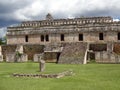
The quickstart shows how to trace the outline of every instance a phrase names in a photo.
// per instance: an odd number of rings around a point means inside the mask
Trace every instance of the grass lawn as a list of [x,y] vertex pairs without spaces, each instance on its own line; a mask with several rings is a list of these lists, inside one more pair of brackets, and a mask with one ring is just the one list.
[[76,75],[71,76],[67,76],[62,78],[56,79],[57,78],[52,79],[54,78],[45,79],[47,78],[20,78],[12,77],[12,73],[39,73],[38,63],[0,63],[0,90],[120,90],[120,64],[96,64],[78,65],[64,65],[60,64],[48,63],[46,65],[46,69],[44,73],[57,73],[72,69],[75,74]]

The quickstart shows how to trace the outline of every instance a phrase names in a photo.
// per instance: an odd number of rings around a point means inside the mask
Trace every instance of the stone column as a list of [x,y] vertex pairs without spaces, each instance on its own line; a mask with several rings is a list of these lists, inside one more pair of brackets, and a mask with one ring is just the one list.
[[39,64],[40,68],[40,70],[42,73],[45,69],[45,61],[44,60],[40,60],[40,64],[39,62],[40,66]]
[[39,68],[40,72],[43,72],[45,69],[45,61],[41,59],[43,55],[44,54],[42,54],[38,56],[39,64]]

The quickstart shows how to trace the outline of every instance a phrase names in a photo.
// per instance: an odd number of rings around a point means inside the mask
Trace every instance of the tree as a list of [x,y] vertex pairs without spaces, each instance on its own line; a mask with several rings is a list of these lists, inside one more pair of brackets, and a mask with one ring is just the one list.
[[0,39],[0,45],[6,44],[6,36],[1,38]]

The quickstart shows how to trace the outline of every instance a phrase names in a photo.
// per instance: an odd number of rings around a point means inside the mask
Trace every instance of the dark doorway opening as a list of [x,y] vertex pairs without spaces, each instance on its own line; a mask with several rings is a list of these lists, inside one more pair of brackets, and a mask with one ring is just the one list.
[[118,40],[120,40],[120,31],[118,34]]
[[41,35],[41,41],[44,41],[44,35]]
[[57,59],[56,63],[58,63],[59,59],[61,53],[59,51],[57,54]]
[[28,35],[26,35],[25,38],[25,42],[28,42]]
[[88,52],[88,54],[87,58],[88,62],[95,62],[95,53],[93,52]]
[[83,41],[83,34],[79,34],[79,41]]
[[104,40],[103,33],[99,33],[99,40]]
[[61,34],[61,41],[64,41],[64,34]]
[[49,35],[46,35],[46,41],[49,41]]

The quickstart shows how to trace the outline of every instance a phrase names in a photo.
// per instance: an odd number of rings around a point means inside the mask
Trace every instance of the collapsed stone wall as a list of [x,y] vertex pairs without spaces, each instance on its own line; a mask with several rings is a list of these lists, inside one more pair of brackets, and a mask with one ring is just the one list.
[[[44,46],[42,45],[23,45],[24,53],[28,55],[28,60],[33,60],[34,53],[35,54],[37,54],[45,52],[44,51]],[[7,60],[6,59],[6,55],[8,54],[15,53],[17,46],[18,45],[3,45],[2,48],[3,59]]]
[[27,54],[19,54],[19,55],[15,53],[10,53],[6,55],[6,62],[27,62],[28,60],[28,58]]
[[59,58],[58,64],[59,63],[70,64],[83,64],[83,62],[85,54],[87,47],[87,43],[81,42],[77,43],[67,43],[63,49],[63,50]]
[[17,45],[3,45],[2,48],[3,59],[6,59],[6,56],[7,54],[15,52],[15,51],[17,47]]
[[39,54],[44,52],[44,45],[25,45],[23,46],[24,52],[24,53],[28,55],[28,60],[33,60],[34,53],[35,54]]

